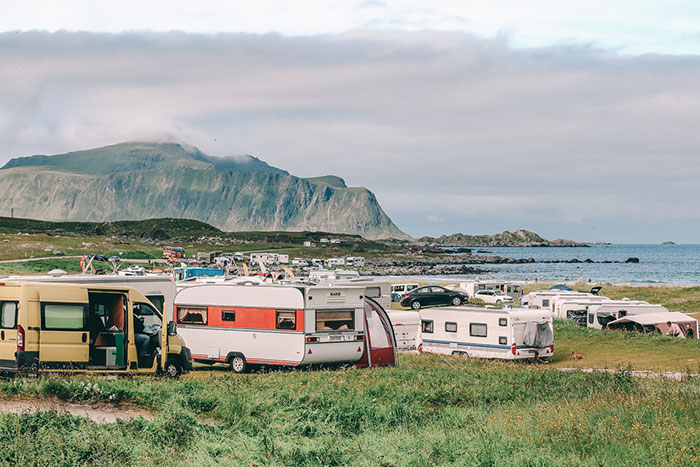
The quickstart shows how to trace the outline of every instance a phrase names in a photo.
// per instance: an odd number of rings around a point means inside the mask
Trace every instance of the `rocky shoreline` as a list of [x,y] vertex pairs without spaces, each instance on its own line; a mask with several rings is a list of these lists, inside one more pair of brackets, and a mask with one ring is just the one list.
[[532,258],[519,259],[496,256],[490,256],[466,254],[458,255],[430,256],[417,256],[378,258],[367,261],[367,266],[363,269],[362,274],[371,276],[384,275],[438,275],[471,274],[485,274],[493,271],[473,266],[477,265],[500,264],[546,264],[557,263],[580,264],[584,263],[588,264],[597,263],[601,264],[624,263],[639,263],[639,258],[629,258],[625,261],[614,261],[610,260],[596,261],[590,259],[580,260],[575,258],[567,260],[551,260],[537,261]]

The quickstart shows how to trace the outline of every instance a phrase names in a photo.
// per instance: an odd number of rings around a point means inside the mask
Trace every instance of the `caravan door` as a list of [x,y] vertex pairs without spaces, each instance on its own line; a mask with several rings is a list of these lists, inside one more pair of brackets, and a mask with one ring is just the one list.
[[89,342],[87,325],[88,309],[88,294],[86,289],[70,287],[68,288],[47,286],[40,291],[41,310],[41,326],[39,334],[39,357],[40,365],[53,368],[69,367],[74,368],[86,368],[89,361]]

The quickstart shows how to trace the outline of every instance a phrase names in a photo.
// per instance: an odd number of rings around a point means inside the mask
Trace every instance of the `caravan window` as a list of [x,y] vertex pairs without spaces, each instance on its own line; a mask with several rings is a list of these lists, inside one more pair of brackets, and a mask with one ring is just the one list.
[[507,326],[508,323],[507,318],[499,318],[499,326]]
[[367,287],[365,290],[365,295],[370,298],[377,298],[381,297],[381,291],[380,287]]
[[279,311],[279,309],[276,313],[276,329],[285,329],[292,330],[296,329],[296,311]]
[[447,332],[451,332],[456,333],[457,331],[457,323],[455,322],[446,322],[445,325],[445,331]]
[[206,325],[208,321],[208,309],[200,307],[177,307],[177,313],[178,323],[185,324]]
[[433,333],[434,328],[434,324],[433,320],[422,320],[421,323],[421,329],[423,333]]
[[354,310],[330,310],[328,311],[316,311],[316,331],[337,331],[354,330]]
[[507,345],[507,337],[505,336],[499,336],[499,344],[502,345]]
[[83,304],[42,304],[42,329],[53,330],[83,330],[86,328],[87,306]]
[[0,302],[0,328],[5,329],[16,329],[17,325],[17,302]]
[[550,303],[549,299],[543,299],[542,302],[542,306],[544,307],[548,307]]
[[235,310],[222,310],[222,321],[235,321]]
[[487,337],[487,324],[483,323],[470,323],[470,336],[477,337]]

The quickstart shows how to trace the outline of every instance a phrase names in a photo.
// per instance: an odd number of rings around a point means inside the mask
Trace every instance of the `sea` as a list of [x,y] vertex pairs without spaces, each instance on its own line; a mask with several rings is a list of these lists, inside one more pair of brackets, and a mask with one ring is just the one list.
[[[597,263],[563,263],[495,264],[473,265],[493,272],[479,274],[478,278],[523,281],[533,281],[538,280],[560,282],[577,281],[582,278],[587,282],[638,284],[700,285],[700,245],[611,244],[613,245],[594,245],[587,247],[473,247],[471,252],[481,255],[490,255],[521,259],[532,258],[536,261],[567,261],[573,259],[584,261],[589,258]],[[417,279],[459,281],[459,279],[474,279],[475,275],[447,275],[445,276],[413,276]],[[629,258],[638,258],[640,263],[624,263]],[[621,263],[599,263],[603,261],[618,261]]]

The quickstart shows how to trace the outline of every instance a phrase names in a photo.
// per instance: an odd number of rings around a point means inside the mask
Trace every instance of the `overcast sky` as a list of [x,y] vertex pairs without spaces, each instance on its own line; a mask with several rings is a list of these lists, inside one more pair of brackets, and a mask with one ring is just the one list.
[[212,155],[251,154],[301,177],[336,173],[352,185],[368,186],[398,226],[414,236],[460,232],[485,234],[526,227],[548,237],[639,243],[669,240],[700,244],[700,130],[700,8],[692,2],[639,2],[634,12],[624,8],[622,1],[536,2],[537,8],[525,8],[523,1],[445,2],[390,1],[198,2],[195,9],[187,2],[111,2],[111,8],[100,2],[68,1],[51,3],[0,1],[0,164],[20,155],[57,153],[132,140],[176,140],[192,144]]

